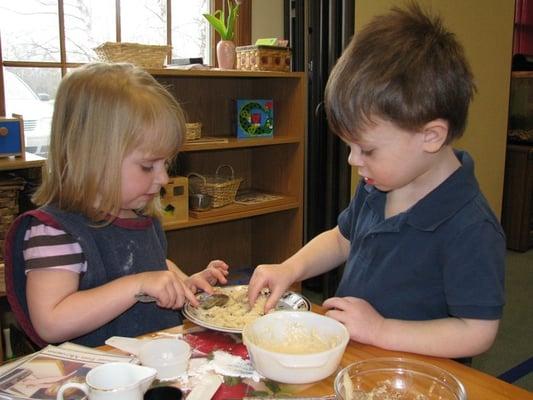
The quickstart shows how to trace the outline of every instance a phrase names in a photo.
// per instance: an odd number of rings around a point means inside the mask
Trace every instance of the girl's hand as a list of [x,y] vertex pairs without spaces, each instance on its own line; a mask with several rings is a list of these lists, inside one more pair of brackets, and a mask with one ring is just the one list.
[[169,270],[167,271],[162,271],[146,272],[138,274],[139,278],[141,279],[140,283],[139,292],[149,295],[157,299],[157,305],[163,308],[177,309],[182,308],[187,298],[194,306],[198,304],[197,300],[191,291],[180,278],[176,272]]
[[334,297],[327,299],[323,304],[324,307],[330,310],[326,312],[326,315],[337,320],[345,325],[350,335],[351,339],[361,343],[370,344],[374,344],[380,332],[385,319],[366,301],[362,299],[353,297]]
[[265,264],[257,266],[253,273],[249,283],[248,292],[248,299],[251,306],[254,304],[262,289],[267,287],[270,291],[270,295],[265,305],[264,313],[275,307],[279,299],[294,281],[294,280],[291,270],[288,265],[276,264]]
[[216,283],[225,284],[227,283],[227,278],[229,266],[224,262],[220,260],[212,260],[204,270],[192,275],[185,280],[185,284],[193,294],[201,290],[209,294],[213,294],[213,287]]

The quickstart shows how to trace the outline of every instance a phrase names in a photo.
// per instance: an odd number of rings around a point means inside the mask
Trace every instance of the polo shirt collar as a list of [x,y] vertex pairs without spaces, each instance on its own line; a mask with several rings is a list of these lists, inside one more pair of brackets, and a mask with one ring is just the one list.
[[[454,215],[468,202],[479,193],[479,187],[474,175],[474,162],[468,153],[464,151],[455,150],[455,154],[462,165],[441,184],[407,211],[397,216],[401,218],[398,222],[404,221],[417,229],[424,231],[433,231],[440,225]],[[379,191],[370,185],[365,185],[365,190],[369,192],[367,200],[370,207],[379,214],[383,215],[386,198],[386,193]]]
[[475,196],[479,194],[479,187],[474,174],[474,163],[471,157],[467,152],[455,150],[455,154],[462,165],[441,184],[416,204],[406,213],[408,214],[407,223],[418,229],[425,231],[433,231],[440,225],[458,212],[464,205],[472,200]]

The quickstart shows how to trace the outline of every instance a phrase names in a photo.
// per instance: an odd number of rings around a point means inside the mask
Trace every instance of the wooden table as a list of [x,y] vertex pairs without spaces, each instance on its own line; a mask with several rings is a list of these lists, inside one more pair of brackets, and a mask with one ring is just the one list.
[[[377,357],[406,357],[427,362],[444,369],[455,375],[465,385],[468,400],[533,400],[533,393],[503,381],[492,376],[452,360],[393,351],[381,349],[373,346],[350,341],[343,356],[340,367],[344,367],[356,361]],[[302,391],[298,391],[298,396],[330,396],[334,394],[333,385],[335,374],[313,385],[307,385]],[[195,325],[186,320],[183,326],[168,329],[166,332],[173,333],[179,333]],[[312,305],[313,311],[323,314],[326,310],[320,306]],[[111,350],[109,346],[103,346],[102,349]]]

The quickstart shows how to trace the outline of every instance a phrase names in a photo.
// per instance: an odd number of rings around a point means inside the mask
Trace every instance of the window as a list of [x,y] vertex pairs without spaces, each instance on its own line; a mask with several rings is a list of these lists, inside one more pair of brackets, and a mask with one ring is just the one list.
[[[24,118],[27,151],[46,156],[51,114],[56,91],[62,76],[71,68],[98,59],[93,49],[103,42],[132,42],[150,44],[171,44],[172,51],[167,58],[203,57],[206,63],[211,63],[211,55],[214,42],[209,24],[201,14],[210,11],[210,7],[223,8],[224,4],[221,0],[33,0],[16,1],[2,1],[0,8],[0,61],[3,67],[0,71],[0,115],[22,114]],[[248,1],[241,4],[240,28],[237,32],[236,42],[246,44],[250,42],[250,6]]]

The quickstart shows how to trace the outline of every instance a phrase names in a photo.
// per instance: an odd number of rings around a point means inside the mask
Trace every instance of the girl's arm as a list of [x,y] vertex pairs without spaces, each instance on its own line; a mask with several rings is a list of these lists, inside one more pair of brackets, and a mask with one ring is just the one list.
[[164,271],[146,272],[125,276],[95,288],[86,290],[78,290],[79,280],[79,275],[75,272],[57,269],[38,269],[27,272],[26,294],[30,317],[35,330],[43,340],[53,343],[69,340],[92,331],[104,325],[131,307],[136,302],[135,294],[143,293],[156,297],[158,305],[165,308],[180,308],[187,299],[195,301],[194,295],[184,284],[179,275],[173,271]]
[[[225,284],[227,283],[227,277],[229,273],[229,266],[224,261],[216,260],[211,261],[205,269],[188,277],[178,266],[173,261],[166,259],[168,269],[172,271],[176,271],[189,289],[194,293],[198,292],[200,290],[210,293],[214,292],[212,286],[218,283]],[[194,301],[193,305],[197,305]]]

